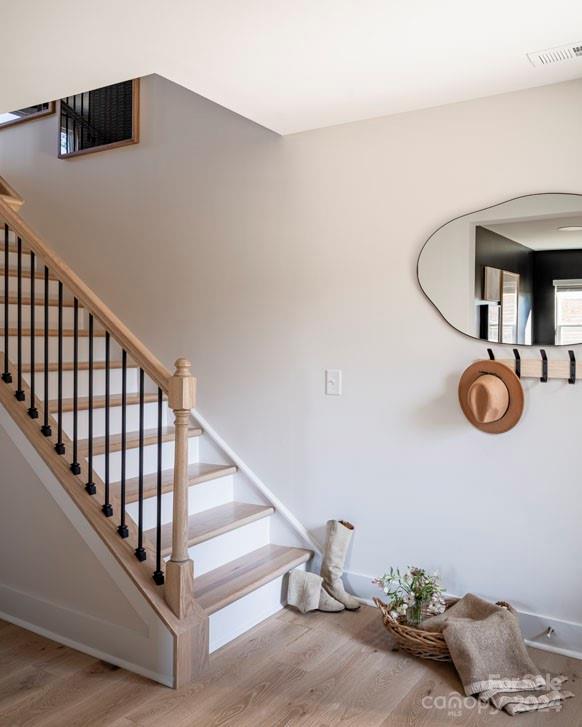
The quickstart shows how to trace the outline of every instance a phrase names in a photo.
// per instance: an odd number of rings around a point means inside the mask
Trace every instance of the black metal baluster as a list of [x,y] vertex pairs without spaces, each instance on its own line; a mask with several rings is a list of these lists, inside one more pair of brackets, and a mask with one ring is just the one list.
[[5,383],[12,383],[12,376],[9,367],[9,227],[6,223],[4,226],[4,243],[5,247],[4,254],[4,370],[1,377]]
[[153,579],[158,586],[164,584],[164,574],[161,569],[161,516],[162,482],[162,406],[163,396],[161,388],[158,388],[158,406],[157,437],[157,478],[156,501],[156,569],[153,575]]
[[105,376],[105,484],[105,500],[102,511],[107,518],[113,516],[113,509],[110,500],[110,334],[106,331],[105,342],[105,346],[106,350],[105,355],[106,359]]
[[73,351],[73,453],[72,462],[70,466],[71,472],[75,475],[81,474],[81,468],[78,459],[78,299],[74,297],[74,328]]
[[139,456],[138,479],[138,546],[135,551],[135,555],[140,562],[146,560],[146,552],[143,546],[143,494],[144,444],[144,371],[140,367],[139,376]]
[[25,401],[25,394],[22,385],[22,241],[20,237],[17,238],[17,389],[14,395],[18,401]]
[[62,431],[63,409],[62,403],[63,375],[63,285],[59,280],[58,287],[58,380],[57,387],[58,425],[57,442],[55,445],[55,451],[61,455],[65,455],[65,446],[62,440]]
[[43,424],[41,428],[42,433],[45,437],[49,437],[53,434],[48,422],[49,412],[49,318],[49,269],[45,265],[44,272],[44,365],[44,407]]
[[93,315],[89,314],[88,349],[89,364],[88,373],[88,464],[88,480],[85,487],[86,491],[91,495],[96,494],[96,487],[93,481],[93,388],[93,344],[94,322]]
[[39,415],[35,399],[35,347],[36,343],[35,314],[35,276],[36,272],[35,255],[32,250],[30,253],[30,272],[31,276],[30,291],[30,327],[31,331],[30,350],[30,406],[28,410],[28,414],[31,419],[36,419]]
[[[65,130],[66,128],[65,137],[65,153],[70,153],[69,136],[69,115],[68,110],[65,110]],[[66,101],[67,107],[69,104],[69,97],[67,96]]]
[[122,410],[121,414],[122,418],[121,447],[121,476],[120,499],[120,506],[121,510],[120,517],[120,524],[118,528],[119,535],[123,538],[127,538],[129,534],[125,520],[126,516],[125,512],[126,498],[126,416],[127,390],[127,383],[126,379],[127,371],[127,353],[123,348],[122,353]]

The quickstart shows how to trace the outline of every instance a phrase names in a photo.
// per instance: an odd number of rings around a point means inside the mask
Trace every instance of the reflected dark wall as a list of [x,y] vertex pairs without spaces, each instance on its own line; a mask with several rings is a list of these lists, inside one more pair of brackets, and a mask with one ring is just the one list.
[[555,301],[554,280],[575,279],[582,279],[582,250],[561,250],[557,251],[538,251],[534,253],[534,295],[533,299],[535,314],[533,321],[533,343],[552,345],[555,341]]
[[[483,298],[483,286],[484,268],[488,266],[520,274],[520,283],[518,307],[518,343],[523,344],[525,340],[525,333],[526,323],[532,309],[534,277],[533,254],[532,250],[516,242],[482,227],[476,226],[475,261],[475,301],[477,305]],[[481,337],[479,316],[477,314],[477,336]]]

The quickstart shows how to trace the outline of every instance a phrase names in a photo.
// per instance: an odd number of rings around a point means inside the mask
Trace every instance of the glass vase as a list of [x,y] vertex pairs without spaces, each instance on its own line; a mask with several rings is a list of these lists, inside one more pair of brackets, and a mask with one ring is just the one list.
[[406,620],[409,625],[414,626],[419,626],[424,618],[425,616],[425,610],[426,602],[424,601],[418,600],[414,605],[407,608],[406,615]]

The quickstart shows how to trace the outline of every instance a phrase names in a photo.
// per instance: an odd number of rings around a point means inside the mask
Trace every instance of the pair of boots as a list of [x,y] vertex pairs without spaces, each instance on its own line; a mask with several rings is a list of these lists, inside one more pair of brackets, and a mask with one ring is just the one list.
[[360,605],[359,601],[345,591],[342,580],[343,568],[347,552],[354,528],[349,522],[330,520],[327,524],[327,537],[324,555],[321,568],[321,576],[303,571],[292,571],[289,576],[288,595],[288,604],[294,606],[303,613],[314,610],[333,612],[358,609]]

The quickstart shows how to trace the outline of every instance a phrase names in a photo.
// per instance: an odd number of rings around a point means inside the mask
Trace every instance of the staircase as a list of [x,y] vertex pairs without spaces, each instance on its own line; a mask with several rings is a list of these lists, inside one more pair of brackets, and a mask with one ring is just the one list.
[[174,686],[190,682],[206,665],[208,654],[283,607],[284,577],[293,568],[304,567],[312,554],[305,539],[266,490],[225,451],[220,440],[192,415],[196,384],[187,361],[180,358],[172,375],[98,298],[23,221],[9,197],[0,195],[2,234],[0,279],[2,376],[0,401],[23,431],[175,637]]

